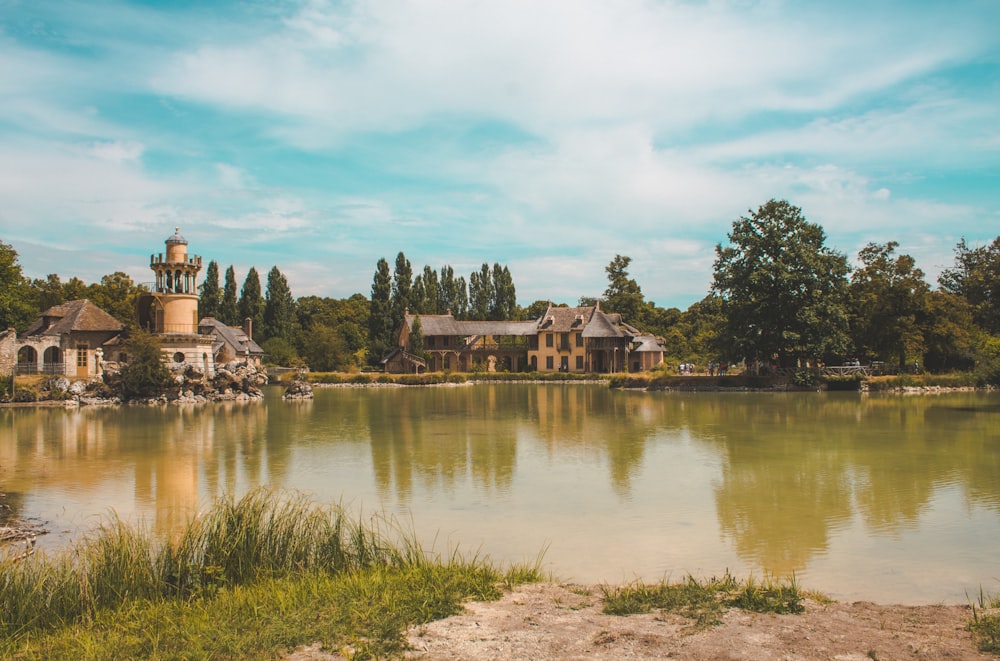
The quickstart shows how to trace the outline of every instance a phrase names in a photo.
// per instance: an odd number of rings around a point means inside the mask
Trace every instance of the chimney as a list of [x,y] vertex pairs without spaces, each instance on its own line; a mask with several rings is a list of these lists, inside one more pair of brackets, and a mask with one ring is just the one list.
[[243,324],[243,329],[248,338],[252,340],[253,322],[251,317],[246,317]]

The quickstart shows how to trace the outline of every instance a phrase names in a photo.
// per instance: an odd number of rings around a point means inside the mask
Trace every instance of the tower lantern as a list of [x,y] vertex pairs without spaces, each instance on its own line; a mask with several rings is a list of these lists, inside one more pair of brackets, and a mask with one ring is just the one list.
[[165,240],[166,253],[151,255],[150,266],[155,275],[155,281],[151,295],[153,299],[146,323],[155,333],[198,333],[198,300],[197,277],[202,265],[201,256],[189,256],[187,250],[188,241],[180,235],[178,226],[174,234]]

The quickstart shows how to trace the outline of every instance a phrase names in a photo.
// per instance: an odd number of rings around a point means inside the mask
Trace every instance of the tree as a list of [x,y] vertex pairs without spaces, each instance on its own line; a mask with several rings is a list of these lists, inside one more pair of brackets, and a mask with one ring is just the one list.
[[421,356],[423,355],[424,347],[424,342],[422,328],[422,323],[419,315],[416,315],[410,335],[410,342],[411,352],[416,355]]
[[712,292],[721,297],[726,320],[724,337],[727,353],[753,362],[778,360],[780,364],[793,366],[798,359],[843,355],[848,345],[846,299],[848,264],[845,256],[824,246],[825,233],[819,225],[807,222],[800,209],[787,202],[772,200],[734,222],[728,237],[730,246],[716,245]]
[[392,304],[391,300],[392,284],[388,263],[385,258],[380,258],[377,264],[371,291],[369,321],[368,320],[370,358],[378,360],[394,345],[392,341]]
[[118,375],[118,386],[124,400],[129,400],[159,396],[172,382],[170,371],[165,365],[160,341],[155,335],[139,329],[133,329],[124,344],[129,359],[121,368]]
[[250,318],[253,329],[260,329],[264,328],[263,315],[265,303],[261,290],[260,278],[255,268],[251,267],[244,281],[240,294],[238,305],[240,323]]
[[297,321],[295,310],[295,300],[285,277],[275,265],[268,274],[263,315],[262,337],[266,339],[273,338],[280,338],[290,345],[295,340]]
[[21,331],[26,329],[38,312],[30,303],[30,290],[27,282],[23,275],[16,250],[10,245],[0,242],[0,331],[10,328],[14,328]]
[[[413,307],[412,294],[412,267],[409,261],[405,256],[403,252],[399,252],[395,262],[395,269],[393,274],[392,295],[392,319],[391,332],[395,334],[402,326],[404,315]],[[389,346],[394,347],[396,342],[392,342]]]
[[455,319],[465,319],[468,305],[468,296],[465,279],[461,277],[455,279],[454,270],[449,264],[440,269],[440,304],[446,312],[450,310]]
[[870,243],[859,252],[858,258],[862,266],[852,274],[849,289],[849,298],[851,305],[851,328],[855,349],[869,356],[886,361],[896,359],[900,367],[906,367],[908,354],[923,355],[923,339],[920,320],[925,307],[925,298],[929,288],[920,269],[916,268],[914,259],[908,255],[894,255],[898,242],[891,241],[885,244]]
[[441,289],[437,272],[429,266],[425,265],[422,276],[424,296],[423,303],[420,307],[420,311],[425,314],[444,314],[445,310],[441,306]]
[[1000,334],[1000,235],[991,244],[970,249],[964,237],[955,248],[955,266],[944,270],[939,277],[939,284],[944,291],[965,297],[972,307],[973,317],[976,323],[990,334]]
[[468,291],[469,295],[469,318],[473,320],[485,320],[489,318],[494,297],[494,290],[491,271],[487,263],[483,263],[479,272],[474,272],[470,275]]
[[510,320],[515,318],[517,312],[516,291],[508,266],[501,267],[499,263],[494,263],[492,276],[493,280],[493,305],[491,311],[491,318],[499,320]]
[[199,287],[200,291],[199,306],[199,318],[211,317],[219,319],[221,314],[222,300],[222,291],[220,287],[218,263],[213,259],[208,264],[203,282]]
[[332,327],[318,323],[313,323],[306,332],[310,340],[303,349],[302,357],[313,371],[331,371],[344,370],[352,364],[352,357],[342,337]]
[[220,320],[227,325],[233,326],[241,324],[237,295],[237,288],[235,270],[231,264],[225,272],[223,294],[220,309]]
[[136,285],[130,277],[123,272],[116,272],[102,277],[100,284],[94,284],[89,287],[89,297],[96,305],[110,314],[127,327],[133,326],[136,322],[135,303],[140,293],[147,290],[144,286]]
[[930,291],[926,297],[926,303],[921,322],[924,345],[923,365],[926,369],[934,371],[959,370],[968,370],[974,368],[977,357],[977,335],[984,335],[976,327],[972,317],[972,308],[964,297],[944,291]]
[[609,283],[608,287],[604,293],[604,303],[606,311],[620,313],[627,322],[634,324],[638,324],[640,320],[640,315],[644,302],[644,297],[638,284],[634,279],[629,278],[628,267],[631,261],[631,257],[616,255],[605,269]]

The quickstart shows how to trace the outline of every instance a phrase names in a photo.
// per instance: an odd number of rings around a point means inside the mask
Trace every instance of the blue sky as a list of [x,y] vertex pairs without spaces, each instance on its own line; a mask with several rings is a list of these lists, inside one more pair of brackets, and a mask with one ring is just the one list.
[[826,230],[829,245],[853,258],[867,242],[898,241],[934,282],[961,237],[976,245],[1000,235],[1000,7],[998,0],[939,2],[859,2],[592,0],[443,0],[156,2],[0,0],[0,239],[15,246],[27,276],[79,276],[89,283],[120,269],[142,283],[152,279],[148,258],[179,225],[193,253],[235,267],[240,282],[252,265],[263,275],[275,264],[287,276],[295,296],[369,294],[376,261],[404,251],[416,270],[449,264],[466,277],[483,262],[508,264],[522,305],[541,298],[574,304],[580,296],[600,296],[607,284],[604,268],[617,253],[632,257],[631,274],[657,305],[685,308],[708,293],[715,243],[724,242],[734,220],[773,197],[788,199]]

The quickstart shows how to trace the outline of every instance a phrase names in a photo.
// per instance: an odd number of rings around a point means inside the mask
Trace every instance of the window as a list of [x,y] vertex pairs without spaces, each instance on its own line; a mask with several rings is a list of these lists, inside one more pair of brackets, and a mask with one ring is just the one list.
[[582,356],[576,356],[576,369],[582,371],[584,368],[584,357]]
[[552,356],[547,356],[546,359],[546,368],[551,371],[554,367],[554,357]]
[[433,348],[435,347],[435,343],[436,337],[432,336],[425,338],[427,348]]
[[562,356],[560,359],[560,371],[564,372],[568,372],[569,368],[569,356]]
[[554,341],[554,335],[551,333],[547,333],[546,336],[546,346],[549,347],[553,347]]
[[584,344],[583,339],[582,333],[578,333],[575,335],[576,341],[576,346],[579,347],[583,347]]
[[176,363],[183,363],[185,359],[185,356],[183,352],[178,351],[173,354],[173,361]]
[[560,333],[560,344],[559,348],[562,350],[570,350],[569,333]]
[[87,367],[88,363],[88,346],[84,344],[77,345],[77,367]]

